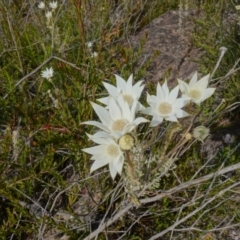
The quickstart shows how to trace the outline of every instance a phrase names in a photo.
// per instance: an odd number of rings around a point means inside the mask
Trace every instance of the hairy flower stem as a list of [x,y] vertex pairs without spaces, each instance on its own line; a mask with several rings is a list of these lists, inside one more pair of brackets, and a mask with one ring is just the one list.
[[128,166],[128,172],[130,175],[131,179],[134,179],[134,174],[133,169],[134,167],[131,159],[130,152],[129,151],[125,151],[126,155],[126,158]]
[[212,81],[212,78],[218,68],[221,61],[223,57],[228,49],[226,47],[222,47],[219,49],[219,53],[220,52],[218,61],[215,66],[215,67],[210,76],[209,80]]
[[136,191],[136,187],[140,186],[140,184],[137,173],[138,172],[134,171],[134,163],[132,162],[131,155],[130,151],[125,151],[126,155],[127,165],[127,176],[128,182],[126,187],[126,191],[128,192],[130,199],[130,200],[137,208],[140,204],[140,203],[138,199],[137,195],[135,191]]

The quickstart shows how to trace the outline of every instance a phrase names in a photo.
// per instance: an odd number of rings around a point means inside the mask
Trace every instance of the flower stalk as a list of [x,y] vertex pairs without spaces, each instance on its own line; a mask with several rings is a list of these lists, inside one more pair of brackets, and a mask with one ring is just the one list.
[[127,164],[128,166],[128,172],[130,175],[131,179],[135,179],[134,174],[134,169],[133,171],[134,168],[132,160],[131,161],[130,151],[126,150],[128,151],[125,151]]

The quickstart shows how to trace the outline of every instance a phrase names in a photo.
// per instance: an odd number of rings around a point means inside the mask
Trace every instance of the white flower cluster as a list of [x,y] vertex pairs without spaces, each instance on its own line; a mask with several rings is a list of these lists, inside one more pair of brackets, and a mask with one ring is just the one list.
[[136,118],[136,114],[142,107],[138,100],[140,97],[143,90],[144,86],[141,86],[142,80],[133,86],[132,81],[132,74],[129,78],[127,82],[119,76],[115,75],[116,77],[117,87],[104,82],[103,84],[108,92],[110,96],[97,100],[106,105],[106,108],[92,102],[92,106],[99,118],[101,122],[91,121],[84,122],[83,124],[92,125],[97,127],[102,130],[97,132],[93,135],[88,135],[89,139],[100,145],[82,150],[92,155],[91,160],[95,161],[91,168],[91,172],[107,164],[109,164],[110,173],[113,179],[116,177],[117,173],[121,174],[124,161],[124,150],[130,149],[133,144],[133,140],[130,140],[131,136],[128,134],[140,124],[149,121],[142,117]]
[[[55,10],[56,9],[58,5],[57,1],[53,1],[49,3],[49,7],[53,10]],[[38,4],[38,8],[41,9],[45,9],[45,7],[46,7],[44,2],[42,1]]]
[[[154,127],[162,123],[164,119],[170,121],[177,122],[179,119],[190,115],[182,109],[182,108],[191,101],[199,105],[203,101],[211,96],[215,90],[214,88],[207,88],[209,81],[209,74],[198,81],[197,80],[197,71],[192,78],[189,84],[186,83],[181,80],[178,80],[178,85],[173,90],[169,91],[166,80],[162,86],[158,82],[157,87],[156,96],[147,94],[147,101],[150,106],[146,108],[139,102],[144,86],[141,80],[134,85],[132,84],[133,76],[131,75],[127,81],[115,74],[116,80],[116,87],[103,81],[103,84],[109,95],[109,96],[97,100],[107,106],[103,107],[95,103],[91,102],[92,106],[99,118],[101,122],[93,121],[87,121],[82,123],[95,126],[101,130],[92,135],[87,134],[89,138],[99,146],[82,149],[83,151],[92,155],[91,160],[95,161],[92,166],[90,171],[92,172],[101,167],[109,164],[110,173],[113,179],[116,177],[117,173],[121,174],[124,161],[124,150],[130,150],[134,144],[134,141],[130,134],[139,124],[148,122],[148,120],[142,117],[136,117],[137,112],[153,116],[149,126]],[[178,98],[179,90],[182,92],[182,97]]]
[[98,53],[94,51],[93,50],[93,42],[89,41],[90,42],[86,42],[85,44],[87,48],[87,50],[89,53],[91,57],[91,58],[95,58],[98,57]]
[[[53,13],[56,9],[57,9],[58,5],[57,1],[51,1],[53,2],[49,2],[49,6],[51,10],[47,10],[45,13],[46,19],[47,19],[47,23],[49,24],[51,17],[52,19]],[[44,2],[42,1],[38,4],[38,8],[43,10],[44,8],[45,10],[46,6]]]

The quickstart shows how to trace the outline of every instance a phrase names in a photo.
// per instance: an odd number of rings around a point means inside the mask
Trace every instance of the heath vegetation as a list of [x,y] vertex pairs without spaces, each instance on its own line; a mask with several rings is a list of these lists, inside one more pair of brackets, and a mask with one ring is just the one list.
[[[239,151],[240,121],[240,63],[240,1],[168,0],[164,1],[142,0],[65,0],[51,1],[21,0],[17,1],[3,0],[0,4],[0,113],[0,239],[42,239],[46,240],[89,239],[232,239],[240,233],[240,156]],[[198,63],[198,69],[187,79],[175,79],[174,84],[169,84],[167,76],[156,83],[144,80],[149,64],[137,65],[146,39],[140,39],[139,50],[127,46],[128,38],[168,11],[179,11],[179,32],[189,9],[195,9],[198,15],[193,18],[194,30],[190,37],[191,44],[201,51],[201,57],[192,60]],[[155,57],[150,55],[149,61]]]

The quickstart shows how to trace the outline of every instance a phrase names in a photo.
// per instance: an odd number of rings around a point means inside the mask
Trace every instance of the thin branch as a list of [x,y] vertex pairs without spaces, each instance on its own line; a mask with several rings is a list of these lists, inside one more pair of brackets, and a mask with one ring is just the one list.
[[109,226],[119,219],[121,217],[127,212],[134,206],[133,203],[131,203],[126,206],[128,207],[126,207],[117,213],[113,218],[108,220],[105,224],[101,225],[98,229],[94,231],[87,237],[82,240],[89,240],[95,237],[96,235],[105,230],[105,228]]
[[166,196],[170,196],[172,194],[180,191],[189,187],[191,187],[195,185],[199,185],[199,184],[204,182],[216,176],[219,176],[224,174],[235,170],[240,169],[240,163],[239,163],[232,165],[222,169],[220,171],[206,175],[200,178],[186,182],[176,187],[162,193],[156,196],[149,198],[140,200],[141,203],[147,203],[154,202],[161,199]]
[[193,211],[189,214],[184,217],[180,220],[176,222],[171,226],[163,231],[151,237],[149,240],[153,240],[158,239],[164,235],[168,232],[175,229],[175,227],[179,225],[184,222],[192,216],[194,215],[204,208],[209,204],[211,203],[219,197],[223,195],[224,193],[237,186],[240,185],[240,182],[237,182],[228,187],[223,190],[222,190],[217,194],[215,195],[202,205]]
[[[167,196],[169,196],[174,193],[178,192],[189,187],[200,184],[216,176],[220,176],[221,175],[235,170],[240,169],[240,163],[237,163],[237,164],[230,166],[227,167],[222,169],[216,173],[209,174],[200,178],[184,183],[178,186],[167,191],[150,198],[142,199],[139,200],[141,204],[144,204],[153,202],[158,201]],[[121,210],[114,216],[103,224],[97,229],[87,236],[84,240],[89,240],[95,237],[96,235],[105,230],[105,228],[109,226],[115,222],[131,209],[134,207],[133,203],[129,203],[126,207]],[[208,202],[203,205],[201,206],[204,206],[209,203]],[[221,192],[219,194],[223,192],[221,190]]]
[[238,223],[236,224],[228,225],[223,227],[215,228],[207,230],[203,230],[195,227],[192,227],[180,229],[175,229],[173,230],[177,232],[181,232],[188,231],[186,232],[193,231],[206,232],[210,232],[224,230],[232,228],[239,227],[240,225],[240,223]]

